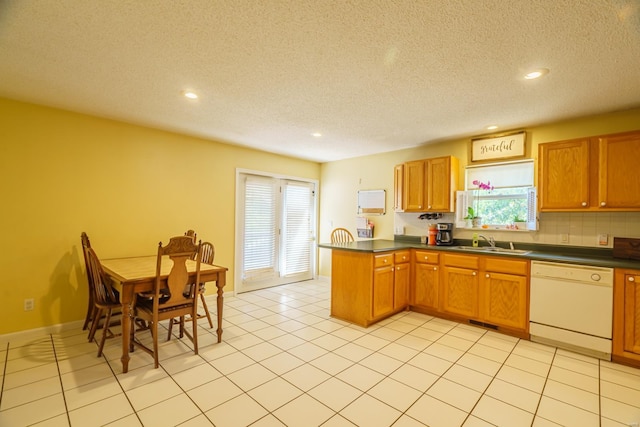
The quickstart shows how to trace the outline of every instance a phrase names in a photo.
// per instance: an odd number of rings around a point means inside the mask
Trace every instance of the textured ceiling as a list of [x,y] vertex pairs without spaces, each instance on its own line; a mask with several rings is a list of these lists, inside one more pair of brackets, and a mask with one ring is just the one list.
[[[168,0],[160,1],[0,0],[0,96],[187,134],[321,162],[395,150],[442,140],[492,133],[485,128],[492,123],[501,127],[496,132],[574,117],[640,107],[640,0],[362,0],[358,1],[296,0]],[[524,80],[522,75],[531,68],[547,67],[551,72],[540,80]],[[180,94],[190,88],[201,96],[192,102]],[[310,135],[321,131],[320,139]]]

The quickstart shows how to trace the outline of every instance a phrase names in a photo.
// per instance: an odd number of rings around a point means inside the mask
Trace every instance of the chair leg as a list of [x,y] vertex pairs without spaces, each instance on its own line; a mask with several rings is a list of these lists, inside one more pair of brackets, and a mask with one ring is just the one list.
[[210,328],[213,328],[213,323],[212,321],[210,312],[209,312],[204,293],[200,293],[200,298],[204,308],[206,317],[207,317]]
[[159,322],[155,321],[152,323],[153,346],[154,348],[153,354],[154,358],[154,367],[157,368],[159,367],[158,352],[158,323]]
[[94,307],[93,314],[93,319],[88,336],[88,340],[89,342],[93,341],[96,332],[99,324],[99,321],[102,315],[102,310],[96,307]]
[[194,348],[194,352],[197,356],[198,352],[198,348],[197,329],[197,313],[194,313],[192,324],[193,328],[192,337]]
[[167,340],[168,342],[171,338],[172,332],[172,327],[174,323],[174,318],[171,318],[169,321],[168,331]]
[[109,330],[110,320],[111,320],[112,310],[108,309],[106,314],[105,321],[104,325],[103,326],[102,336],[100,341],[99,346],[97,357],[101,357],[107,334]]

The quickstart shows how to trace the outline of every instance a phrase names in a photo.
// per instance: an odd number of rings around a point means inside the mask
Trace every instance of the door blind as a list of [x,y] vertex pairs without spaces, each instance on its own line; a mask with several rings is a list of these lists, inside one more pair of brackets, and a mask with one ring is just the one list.
[[244,247],[244,258],[243,279],[248,280],[267,279],[276,275],[277,237],[277,181],[273,179],[247,175],[245,185],[245,210],[244,239],[246,243]]

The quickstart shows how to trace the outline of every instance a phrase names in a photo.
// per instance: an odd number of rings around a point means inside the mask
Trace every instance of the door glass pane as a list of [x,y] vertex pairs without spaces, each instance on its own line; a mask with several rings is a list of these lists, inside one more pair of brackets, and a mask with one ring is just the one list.
[[289,275],[310,272],[311,244],[310,235],[311,231],[312,185],[307,183],[295,182],[287,182],[284,188],[284,213],[283,220],[284,240],[283,275],[287,276]]
[[256,280],[265,279],[275,276],[277,241],[277,220],[276,211],[277,181],[273,179],[249,176],[246,180],[245,189],[244,241],[243,280]]

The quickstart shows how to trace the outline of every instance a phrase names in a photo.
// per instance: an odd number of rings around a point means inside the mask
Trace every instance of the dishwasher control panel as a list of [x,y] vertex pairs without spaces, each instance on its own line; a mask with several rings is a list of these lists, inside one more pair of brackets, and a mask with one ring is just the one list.
[[571,264],[537,261],[531,261],[531,277],[545,277],[554,279],[606,285],[613,285],[614,275],[614,268],[598,267]]

